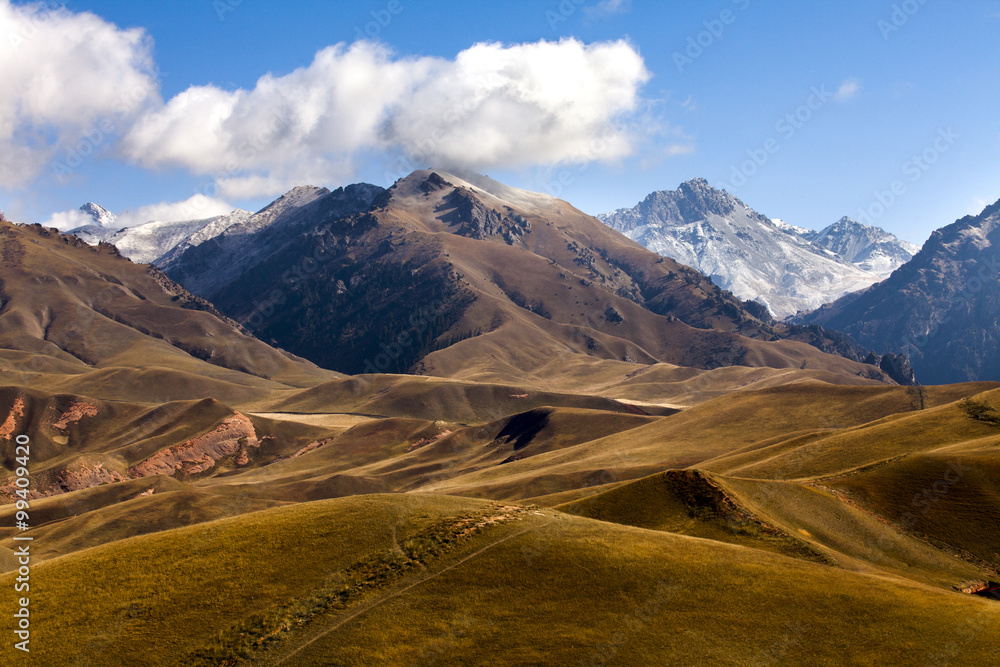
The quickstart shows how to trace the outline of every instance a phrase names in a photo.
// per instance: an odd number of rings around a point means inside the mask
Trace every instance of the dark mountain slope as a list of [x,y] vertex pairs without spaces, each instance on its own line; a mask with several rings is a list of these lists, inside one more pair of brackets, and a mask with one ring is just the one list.
[[1000,201],[975,216],[967,216],[935,232],[912,260],[897,270],[886,280],[859,294],[847,296],[806,316],[803,321],[845,331],[862,343],[881,350],[904,352],[910,357],[918,380],[926,384],[1000,379]]

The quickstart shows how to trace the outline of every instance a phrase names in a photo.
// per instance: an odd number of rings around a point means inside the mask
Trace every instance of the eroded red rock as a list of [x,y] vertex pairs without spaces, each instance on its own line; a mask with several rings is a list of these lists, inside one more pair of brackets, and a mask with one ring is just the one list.
[[57,421],[52,424],[53,429],[64,430],[84,417],[94,416],[98,414],[99,410],[98,406],[82,401],[77,401],[72,404],[60,417]]
[[179,470],[192,474],[206,471],[213,467],[219,459],[236,453],[241,448],[241,439],[247,447],[259,447],[260,443],[251,420],[241,413],[235,412],[233,416],[226,419],[210,431],[178,445],[161,450],[129,469],[128,474],[134,478],[159,474],[172,475]]

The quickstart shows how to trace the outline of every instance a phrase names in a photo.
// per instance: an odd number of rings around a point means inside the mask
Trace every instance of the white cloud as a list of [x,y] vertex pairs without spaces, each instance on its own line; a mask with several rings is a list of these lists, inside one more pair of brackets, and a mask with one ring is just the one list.
[[95,224],[94,219],[89,215],[78,209],[54,213],[48,220],[41,223],[44,227],[54,227],[62,231],[66,231],[83,226]]
[[613,160],[633,152],[632,134],[611,125],[638,108],[638,89],[650,76],[639,53],[625,41],[586,45],[574,39],[515,45],[477,44],[449,60],[438,58],[396,58],[385,46],[367,42],[333,46],[319,51],[310,65],[282,77],[262,76],[253,90],[225,90],[212,86],[191,87],[144,117],[124,138],[122,154],[139,165],[153,168],[179,166],[214,179],[223,197],[238,198],[279,194],[295,184],[338,181],[351,175],[356,161],[374,152],[401,153],[418,163],[470,168],[505,167],[594,159]]
[[412,60],[392,60],[386,48],[372,43],[358,43],[347,49],[342,44],[319,51],[310,66],[281,77],[262,76],[253,90],[225,90],[212,86],[194,86],[175,96],[164,107],[148,112],[123,140],[122,153],[138,165],[153,168],[179,166],[198,174],[213,176],[226,196],[239,197],[278,194],[299,183],[336,180],[352,171],[352,158],[358,151],[378,143],[378,134],[388,109],[400,102],[413,80],[419,78],[431,63]]
[[861,88],[860,82],[856,79],[851,78],[843,81],[834,95],[834,100],[838,102],[844,102],[854,98]]
[[[115,229],[130,227],[151,221],[169,222],[209,218],[230,213],[236,208],[227,202],[201,194],[197,194],[185,200],[176,202],[162,202],[124,211],[118,214],[115,223]],[[82,226],[94,224],[94,218],[78,209],[54,213],[42,226],[55,227],[63,231],[67,231]]]
[[7,0],[0,0],[0,69],[4,88],[0,97],[0,184],[9,189],[32,182],[51,162],[65,161],[79,145],[87,156],[100,151],[110,144],[107,137],[122,130],[145,104],[158,99],[149,39],[142,29],[123,30],[90,13],[73,13],[52,3],[13,5]]
[[177,202],[162,202],[123,211],[117,215],[116,226],[121,227],[129,227],[151,221],[169,222],[210,218],[232,212],[236,207],[222,200],[201,194],[197,194],[187,199]]
[[[0,0],[0,70],[4,79],[0,101],[0,187],[11,189],[27,185],[48,169],[61,179],[94,155],[114,156],[145,168],[182,168],[207,180],[198,191],[230,200],[271,196],[303,183],[323,184],[351,179],[359,163],[404,157],[412,164],[478,169],[613,160],[629,155],[649,136],[640,121],[643,103],[638,90],[651,77],[638,51],[625,40],[587,44],[574,39],[517,44],[481,43],[462,51],[454,58],[400,57],[379,43],[338,44],[318,51],[311,64],[282,76],[264,74],[252,89],[229,89],[213,85],[193,86],[165,102],[160,98],[150,37],[141,29],[122,29],[90,13],[75,13],[52,4],[14,4]],[[604,0],[593,9],[609,12],[626,11],[628,1]]]
[[[574,40],[507,46],[482,43],[460,53],[453,62],[440,63],[427,79],[415,87],[405,102],[393,114],[387,131],[388,142],[401,146],[409,155],[463,167],[508,166],[594,159],[613,160],[632,152],[629,133],[616,132],[611,122],[619,115],[636,109],[638,88],[649,76],[639,55],[625,41],[587,45]],[[607,145],[595,156],[593,146],[603,139]]]

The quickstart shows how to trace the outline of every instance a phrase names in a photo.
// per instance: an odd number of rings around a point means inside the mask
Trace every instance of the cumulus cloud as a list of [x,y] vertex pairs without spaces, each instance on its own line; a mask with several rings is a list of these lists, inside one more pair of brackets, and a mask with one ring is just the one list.
[[193,86],[146,115],[128,133],[121,147],[124,157],[147,168],[180,167],[213,178],[222,197],[237,198],[278,194],[299,183],[339,181],[353,173],[355,162],[376,153],[401,154],[414,162],[471,168],[504,167],[582,160],[614,160],[633,152],[633,136],[613,124],[637,109],[639,88],[650,76],[639,53],[625,41],[590,44],[569,40],[513,45],[477,44],[453,58],[396,58],[384,45],[368,42],[333,46],[319,51],[310,65],[280,77],[265,75],[252,90],[227,90],[212,86]]
[[[181,168],[206,179],[200,192],[227,200],[273,196],[299,184],[340,182],[352,178],[360,164],[392,163],[477,169],[616,160],[631,153],[649,134],[640,121],[643,104],[638,92],[650,75],[639,52],[625,40],[585,44],[575,39],[518,44],[480,43],[450,58],[397,56],[386,45],[365,41],[322,48],[309,65],[284,75],[264,74],[250,90],[209,85],[192,86],[165,102],[160,96],[150,37],[141,29],[122,29],[89,12],[75,13],[50,3],[17,4],[0,0],[0,66],[4,87],[0,100],[0,186],[10,189],[27,185],[46,170],[61,178],[95,155],[113,156],[144,168]],[[628,0],[604,0],[594,10],[611,13],[628,10]]]
[[48,220],[41,223],[44,227],[54,227],[62,231],[66,231],[78,228],[83,226],[95,224],[94,219],[89,215],[78,209],[54,213]]
[[122,130],[146,104],[159,101],[150,39],[141,28],[124,30],[90,13],[73,13],[52,3],[13,5],[7,0],[0,0],[0,71],[3,77],[3,90],[0,96],[0,183],[7,188],[19,187],[36,179],[49,163],[78,162],[82,157],[98,152],[110,144],[108,137]]
[[861,83],[856,79],[848,79],[843,81],[834,95],[834,100],[838,102],[843,102],[852,99],[861,90]]
[[[508,46],[482,43],[460,53],[453,62],[438,63],[438,67],[407,96],[406,102],[393,112],[387,132],[388,141],[401,147],[408,154],[429,161],[474,168],[486,166],[515,166],[590,159],[613,160],[632,152],[629,134],[616,131],[613,121],[621,114],[637,109],[638,87],[650,77],[639,54],[624,41],[586,45],[574,40]],[[594,144],[607,143],[598,156],[594,156]]]

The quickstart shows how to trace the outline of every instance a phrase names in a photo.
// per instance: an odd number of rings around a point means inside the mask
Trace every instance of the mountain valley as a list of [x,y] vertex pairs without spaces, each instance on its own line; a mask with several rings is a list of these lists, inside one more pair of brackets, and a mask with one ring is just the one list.
[[[690,267],[657,255],[562,201],[472,175],[421,169],[390,187],[296,188],[261,211],[183,228],[188,236],[158,257],[160,268],[130,261],[114,246],[41,227],[1,222],[0,445],[8,473],[0,478],[0,579],[14,579],[16,537],[32,536],[34,604],[62,611],[34,652],[43,665],[83,659],[97,647],[107,665],[130,665],[140,651],[146,664],[481,664],[500,653],[518,664],[652,664],[665,650],[686,660],[741,664],[733,655],[811,664],[837,664],[848,642],[860,663],[933,661],[954,634],[974,622],[977,640],[962,648],[967,659],[989,665],[1000,637],[997,602],[979,594],[1000,578],[1000,546],[991,528],[1000,510],[1000,382],[911,387],[892,378],[896,357],[873,355],[826,325],[778,323],[759,303],[742,301]],[[16,530],[16,436],[30,439],[30,529]],[[630,617],[627,641],[606,640]],[[86,580],[88,605],[76,602]]]

